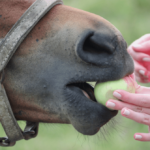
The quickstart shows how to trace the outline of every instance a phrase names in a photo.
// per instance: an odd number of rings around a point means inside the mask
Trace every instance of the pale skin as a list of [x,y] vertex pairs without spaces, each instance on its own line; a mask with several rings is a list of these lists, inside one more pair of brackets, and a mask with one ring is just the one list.
[[[150,91],[150,87],[138,86],[138,87],[135,94],[127,92],[122,90],[118,90],[114,91],[113,95],[123,101],[119,101],[111,99],[106,102],[106,106],[112,109],[117,110],[121,110],[121,115],[125,117],[133,120],[137,122],[148,126],[149,128],[149,129],[148,133],[135,133],[134,135],[134,139],[140,141],[150,141]],[[140,65],[143,63],[138,63],[139,61],[148,62],[150,63],[150,56],[147,54],[145,53],[149,52],[150,54],[150,34],[146,34],[139,39],[134,42],[129,46],[128,51],[132,57],[134,61],[135,67],[135,76],[136,80],[143,83],[147,83],[150,82],[149,79],[150,74],[148,68],[144,67],[146,66]]]
[[143,36],[142,37],[135,41],[129,46],[128,51],[128,52],[132,57],[134,61],[135,70],[135,74],[136,80],[142,83],[149,83],[150,81],[150,69],[148,69],[145,65],[144,67],[144,63],[147,63],[149,67],[150,59],[150,34],[147,34]]

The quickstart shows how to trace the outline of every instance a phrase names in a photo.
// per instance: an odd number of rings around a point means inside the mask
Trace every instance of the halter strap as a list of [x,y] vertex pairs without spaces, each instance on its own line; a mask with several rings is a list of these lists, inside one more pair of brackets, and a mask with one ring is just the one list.
[[0,46],[0,71],[4,69],[4,68],[7,64],[14,53],[21,43],[25,38],[28,34],[42,17],[52,8],[56,5],[58,4],[62,4],[62,0],[37,0],[34,4],[29,7],[29,8],[22,16],[12,28],[8,33],[4,39]]
[[[59,4],[63,4],[62,0],[36,0],[36,2],[31,5],[28,9],[17,22],[8,33],[5,38],[1,41],[0,42],[0,73],[4,69],[15,52],[21,43],[41,18],[56,5]],[[19,140],[24,139],[24,136],[15,118],[13,113],[8,99],[5,90],[1,84],[0,85],[0,121],[4,129],[6,134],[8,138],[6,143],[6,138],[0,138],[0,145],[3,146],[12,146],[16,143],[15,142]],[[5,142],[2,141],[5,139]]]

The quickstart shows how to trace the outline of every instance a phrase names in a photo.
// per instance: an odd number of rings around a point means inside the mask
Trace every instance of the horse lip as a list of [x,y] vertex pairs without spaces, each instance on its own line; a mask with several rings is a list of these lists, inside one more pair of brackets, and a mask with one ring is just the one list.
[[81,89],[81,90],[86,98],[87,98],[95,102],[97,102],[97,100],[95,98],[94,92],[94,88],[89,84],[85,82],[82,82],[78,83],[74,83],[66,85],[68,86],[74,86],[80,89]]
[[[69,108],[67,107],[68,118],[70,121],[70,122],[74,127],[77,131],[85,135],[93,135],[97,133],[102,126],[106,124],[109,120],[117,114],[117,112],[116,111],[112,111],[107,108],[101,104],[86,97],[83,92],[82,89],[77,86],[74,85],[77,84],[85,85],[94,91],[94,90],[95,89],[85,82],[79,83],[71,83],[66,85],[65,92],[65,96],[68,101],[68,104]],[[107,115],[105,117],[105,114],[109,114]],[[89,95],[89,92],[88,93]]]

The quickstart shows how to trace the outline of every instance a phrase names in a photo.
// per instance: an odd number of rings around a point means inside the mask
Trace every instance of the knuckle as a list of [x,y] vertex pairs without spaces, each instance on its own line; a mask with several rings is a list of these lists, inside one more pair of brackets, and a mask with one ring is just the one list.
[[146,99],[141,99],[140,101],[140,105],[143,106],[148,106],[149,103],[148,102]]
[[145,113],[141,123],[148,124],[150,124],[150,116],[146,114]]
[[143,110],[142,107],[136,107],[135,110],[136,112],[140,112],[140,114]]

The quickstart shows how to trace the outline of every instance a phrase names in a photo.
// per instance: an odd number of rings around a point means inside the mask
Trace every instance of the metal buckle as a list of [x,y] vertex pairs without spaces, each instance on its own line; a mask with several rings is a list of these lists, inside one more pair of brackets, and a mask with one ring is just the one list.
[[0,146],[4,147],[8,147],[13,146],[17,143],[15,142],[10,142],[8,138],[6,137],[2,137],[4,138],[0,138]]
[[[32,122],[28,122],[27,120],[26,125],[26,126],[24,130],[23,135],[25,140],[30,140],[28,139],[35,138],[36,137],[38,133],[39,123]],[[0,139],[0,146],[5,147],[10,147],[15,145],[17,143],[15,142],[10,142],[10,141],[7,137],[3,137],[1,138]]]
[[30,140],[28,139],[35,138],[36,137],[38,133],[39,123],[32,122],[28,122],[27,120],[26,125],[26,126],[24,130],[23,135],[25,140]]

